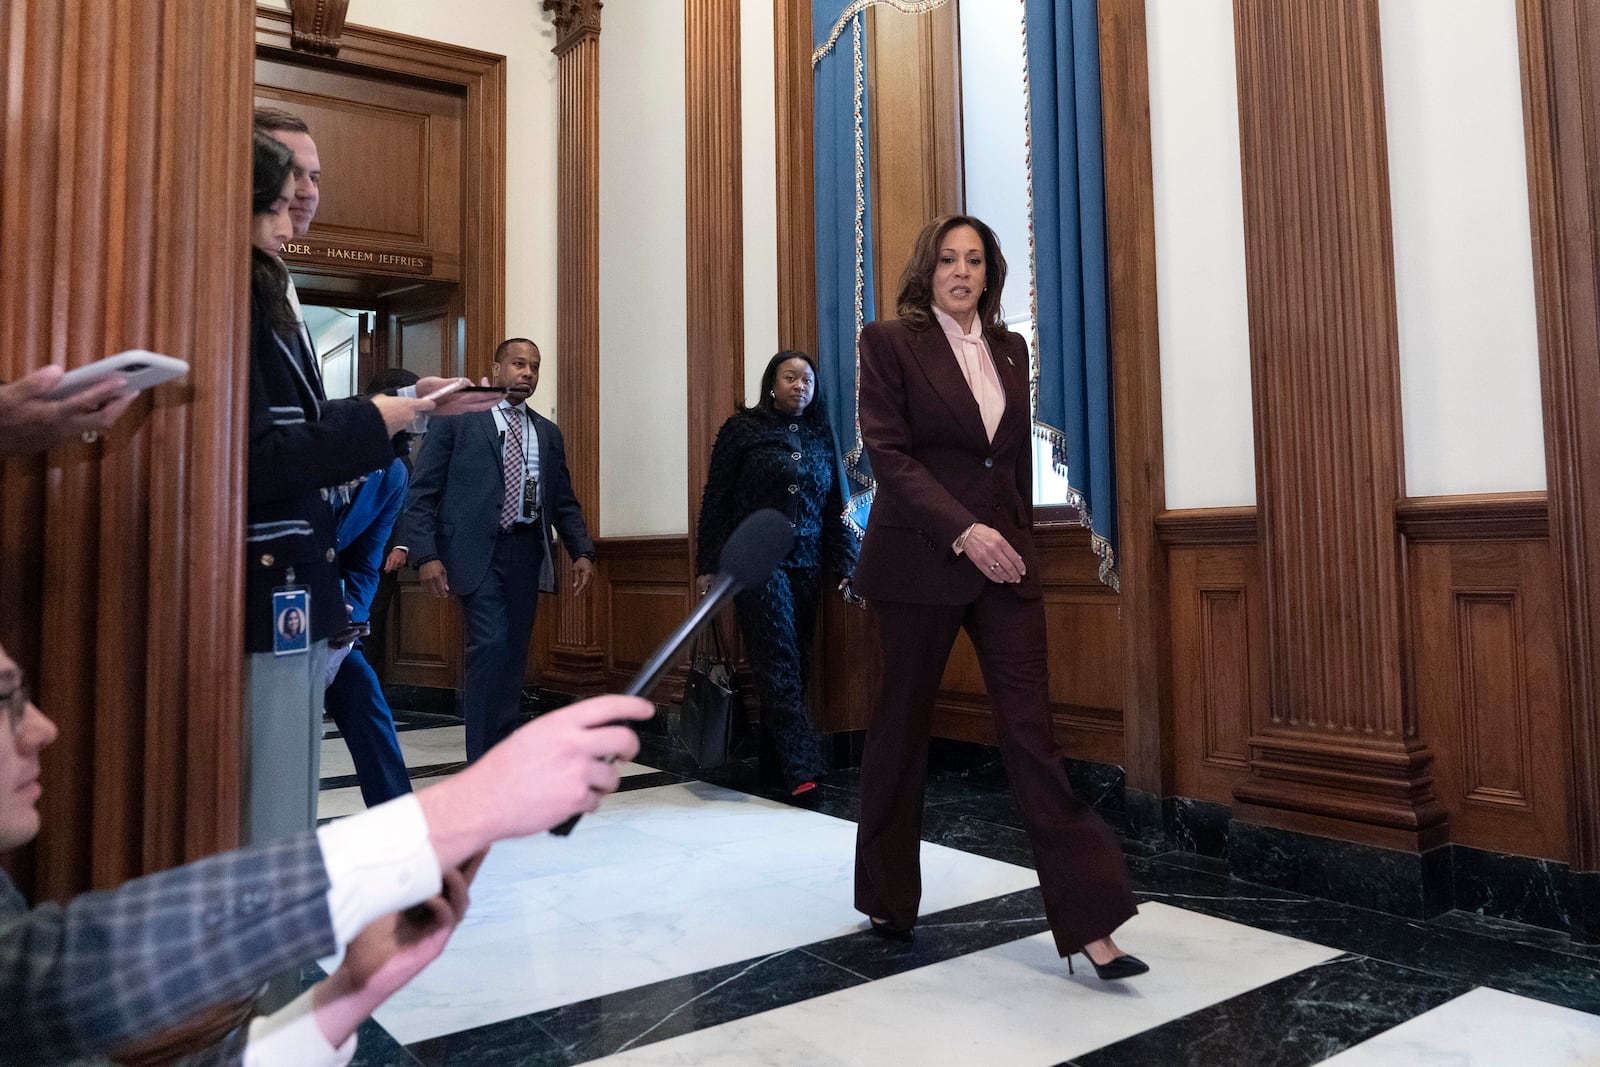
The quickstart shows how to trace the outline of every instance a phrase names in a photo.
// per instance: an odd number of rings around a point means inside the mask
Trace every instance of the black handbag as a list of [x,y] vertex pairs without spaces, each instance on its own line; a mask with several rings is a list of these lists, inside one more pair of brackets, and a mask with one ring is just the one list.
[[707,639],[697,639],[686,680],[679,724],[681,742],[700,768],[719,767],[733,761],[736,711],[740,704],[734,685],[732,667],[723,649],[717,622],[712,622]]

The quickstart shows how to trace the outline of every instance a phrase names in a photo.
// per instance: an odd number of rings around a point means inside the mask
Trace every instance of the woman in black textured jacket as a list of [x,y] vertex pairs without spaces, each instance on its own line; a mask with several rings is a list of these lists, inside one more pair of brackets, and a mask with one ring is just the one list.
[[707,590],[728,536],[746,516],[769,507],[786,514],[795,530],[794,546],[763,587],[737,594],[734,605],[759,694],[766,745],[775,753],[785,790],[796,797],[811,791],[828,767],[821,740],[811,721],[805,696],[822,569],[826,567],[845,580],[853,574],[859,542],[844,520],[844,471],[821,402],[816,400],[816,367],[811,355],[796,351],[780,351],[769,361],[762,378],[760,399],[755,407],[742,407],[722,425],[714,444],[699,516],[697,557],[700,594]]

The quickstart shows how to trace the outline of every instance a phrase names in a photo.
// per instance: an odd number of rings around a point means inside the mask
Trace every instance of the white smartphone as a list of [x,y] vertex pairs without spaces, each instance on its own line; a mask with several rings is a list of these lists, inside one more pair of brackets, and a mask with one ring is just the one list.
[[129,388],[138,391],[186,374],[191,366],[184,360],[144,350],[129,350],[68,371],[49,395],[49,399],[63,399],[89,388],[110,374],[119,373],[127,375]]

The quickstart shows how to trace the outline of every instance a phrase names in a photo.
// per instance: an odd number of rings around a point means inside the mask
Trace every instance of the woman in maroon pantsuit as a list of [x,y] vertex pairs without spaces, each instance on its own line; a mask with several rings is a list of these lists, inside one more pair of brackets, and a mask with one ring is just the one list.
[[870,601],[885,662],[862,763],[855,902],[880,936],[909,941],[920,898],[919,846],[931,714],[936,691],[957,632],[965,627],[978,654],[1006,764],[1032,846],[1050,924],[1061,956],[1084,951],[1102,978],[1126,978],[1149,969],[1112,942],[1111,932],[1136,913],[1125,864],[1110,828],[1072,795],[1049,723],[1045,618],[1032,531],[1032,460],[1027,347],[1002,321],[999,303],[1006,267],[993,231],[974,217],[947,216],[925,226],[902,277],[895,321],[869,323],[861,335],[860,423],[878,487],[854,579],[855,591]]

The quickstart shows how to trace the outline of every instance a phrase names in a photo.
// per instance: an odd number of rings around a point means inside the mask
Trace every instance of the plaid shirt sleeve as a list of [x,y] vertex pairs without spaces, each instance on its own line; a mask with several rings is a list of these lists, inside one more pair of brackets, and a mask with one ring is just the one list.
[[0,1004],[5,1005],[5,1024],[0,1027],[0,1063],[43,1063],[83,1057],[174,1026],[209,1005],[249,995],[274,974],[336,950],[327,898],[329,881],[315,834],[307,833],[274,844],[225,853],[103,891],[80,895],[64,905],[46,904],[29,911],[15,887],[0,873]]

